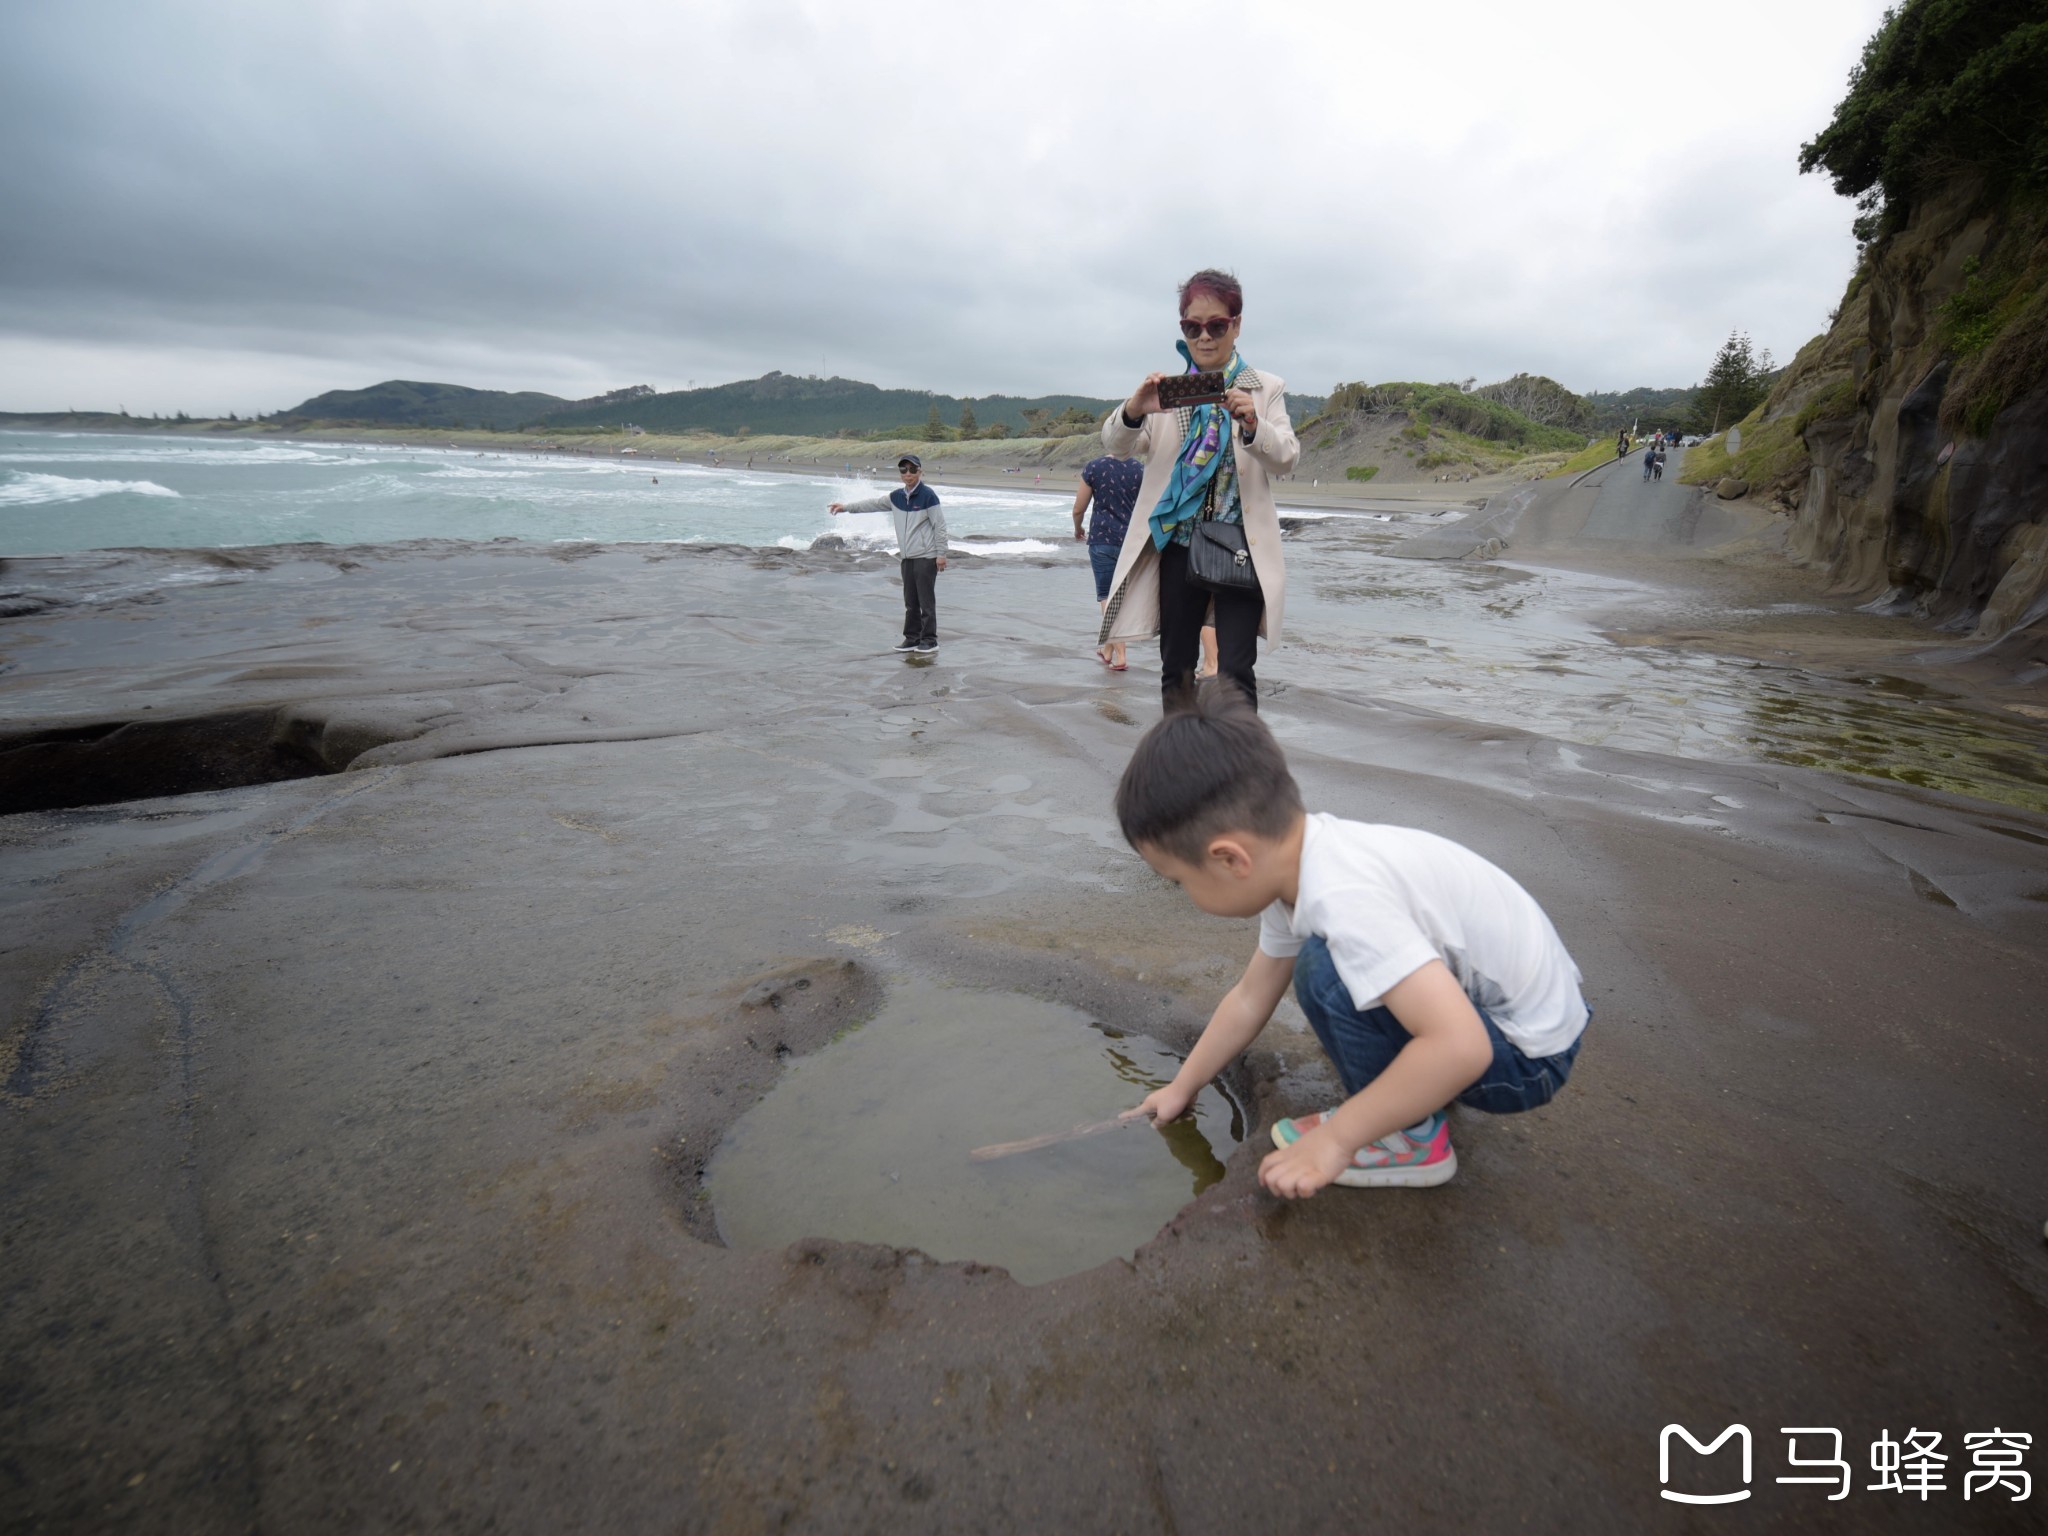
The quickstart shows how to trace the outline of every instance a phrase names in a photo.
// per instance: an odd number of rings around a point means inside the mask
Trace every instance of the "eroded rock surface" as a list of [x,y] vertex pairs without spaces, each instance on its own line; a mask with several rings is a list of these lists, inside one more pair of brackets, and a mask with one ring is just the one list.
[[[1757,1429],[1757,1510],[1796,1524],[1806,1490],[1778,1489],[1780,1422],[1965,1431],[2037,1421],[2048,1303],[2041,1225],[2048,823],[2019,810],[1779,766],[1706,762],[1558,739],[1375,698],[1316,623],[1262,665],[1267,710],[1315,807],[1444,831],[1508,867],[1546,904],[1583,968],[1598,1018],[1568,1092],[1535,1116],[1456,1118],[1461,1177],[1445,1189],[1272,1201],[1254,1181],[1265,1127],[1333,1092],[1297,1017],[1276,1022],[1244,1068],[1256,1129],[1216,1184],[1129,1261],[1032,1288],[990,1268],[846,1242],[737,1254],[711,1241],[696,1175],[727,1123],[904,974],[1026,991],[1185,1045],[1249,953],[1249,926],[1198,915],[1121,845],[1108,800],[1157,687],[1087,659],[1091,603],[1080,568],[948,572],[940,666],[888,657],[897,591],[850,561],[366,552],[317,605],[284,581],[176,590],[145,606],[80,604],[12,621],[4,696],[14,723],[264,708],[406,724],[339,774],[0,819],[7,947],[0,954],[1,1461],[10,1525],[41,1530],[1051,1530],[1649,1528],[1659,1519],[1655,1444],[1664,1423]],[[1379,600],[1302,554],[1305,617]]]

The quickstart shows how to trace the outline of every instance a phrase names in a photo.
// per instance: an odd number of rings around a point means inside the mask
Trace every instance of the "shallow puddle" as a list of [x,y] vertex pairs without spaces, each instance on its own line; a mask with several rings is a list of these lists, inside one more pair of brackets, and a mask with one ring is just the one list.
[[1105,1121],[1171,1079],[1180,1060],[1155,1041],[1121,1032],[1068,1007],[1016,995],[911,982],[892,987],[890,1002],[874,1020],[788,1068],[780,1083],[727,1133],[706,1176],[721,1235],[735,1249],[776,1249],[807,1236],[915,1247],[941,1260],[974,1260],[1003,1267],[1022,1283],[1039,1283],[1131,1254],[1192,1198],[1223,1175],[1222,1161],[1245,1133],[1243,1114],[1214,1086],[1202,1092],[1191,1115],[1165,1128],[1141,1123],[1008,1156],[976,1161],[973,1150]]

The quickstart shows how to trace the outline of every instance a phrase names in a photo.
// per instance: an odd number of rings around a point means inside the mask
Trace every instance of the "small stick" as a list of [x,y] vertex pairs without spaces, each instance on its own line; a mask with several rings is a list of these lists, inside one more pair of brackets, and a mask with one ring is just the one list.
[[1087,1138],[1135,1123],[1151,1123],[1151,1116],[1141,1115],[1120,1116],[1099,1122],[1077,1126],[1067,1131],[1049,1133],[1019,1141],[990,1145],[975,1149],[969,1155],[972,1160],[990,1160],[1041,1149],[1045,1147]]

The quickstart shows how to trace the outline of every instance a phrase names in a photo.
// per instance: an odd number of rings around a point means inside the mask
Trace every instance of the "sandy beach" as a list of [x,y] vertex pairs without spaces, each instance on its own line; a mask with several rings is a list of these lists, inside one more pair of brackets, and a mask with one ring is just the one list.
[[[1850,613],[1772,556],[1769,522],[1684,496],[1649,501],[1600,483],[1536,492],[1403,547],[1504,622],[1548,587],[1528,571],[1586,572],[1570,642],[1447,670],[1439,708],[1381,693],[1398,655],[1479,643],[1423,627],[1451,587],[1403,598],[1365,523],[1304,524],[1290,533],[1290,642],[1261,660],[1263,705],[1315,809],[1443,831],[1503,864],[1545,904],[1583,970],[1597,1017],[1567,1093],[1527,1117],[1457,1116],[1460,1178],[1435,1192],[1336,1192],[1288,1207],[1256,1187],[1267,1126],[1332,1094],[1313,1040],[1287,1008],[1226,1082],[1249,1121],[1220,1178],[1121,1258],[1030,1287],[989,1265],[839,1237],[756,1251],[724,1247],[704,1175],[746,1111],[904,996],[1033,999],[1183,1051],[1250,949],[1249,926],[1200,916],[1121,844],[1108,805],[1116,774],[1158,708],[1156,676],[1092,663],[1079,558],[961,561],[944,578],[938,662],[885,655],[901,606],[885,556],[824,550],[447,544],[65,558],[38,564],[38,588],[81,598],[5,621],[0,696],[17,785],[61,777],[143,797],[0,816],[8,944],[0,956],[6,1485],[19,1529],[1070,1531],[1692,1529],[1658,1493],[1660,1429],[1753,1429],[1757,1474],[1744,1528],[1811,1528],[1827,1490],[1787,1486],[1783,1424],[1838,1426],[1858,1464],[1880,1431],[2040,1429],[2048,1289],[2041,1168],[2048,1145],[2048,825],[2020,766],[1996,798],[1772,759],[1635,748],[1621,697],[1608,745],[1549,724],[1605,647],[1644,709],[1661,686],[1711,703],[1807,666],[1949,689],[1994,764],[2039,742],[2040,681],[1928,662],[1958,648],[1905,621]],[[1912,1526],[1924,1512],[1859,1488],[1835,1518],[1845,1530]],[[1077,1122],[992,1123],[1031,1095],[1021,1080],[993,1093],[987,1142]],[[282,742],[316,775],[245,783]],[[1708,1492],[1719,1462],[1684,1469],[1671,1485]]]

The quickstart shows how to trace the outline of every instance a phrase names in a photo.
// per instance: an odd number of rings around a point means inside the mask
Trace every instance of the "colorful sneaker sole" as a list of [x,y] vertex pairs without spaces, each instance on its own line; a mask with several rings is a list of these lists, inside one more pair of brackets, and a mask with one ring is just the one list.
[[[1363,1166],[1356,1162],[1336,1176],[1334,1183],[1353,1188],[1390,1187],[1432,1187],[1449,1181],[1457,1172],[1456,1150],[1449,1144],[1447,1129],[1439,1134],[1444,1154],[1432,1160],[1425,1155],[1411,1160],[1377,1162],[1370,1166]],[[1276,1147],[1284,1150],[1308,1131],[1319,1125],[1324,1116],[1319,1112],[1298,1119],[1283,1118],[1275,1123],[1270,1136]]]
[[1455,1149],[1446,1147],[1444,1156],[1434,1161],[1412,1164],[1389,1164],[1366,1169],[1355,1165],[1338,1174],[1334,1182],[1340,1185],[1357,1188],[1388,1187],[1432,1187],[1448,1182],[1458,1172]]

